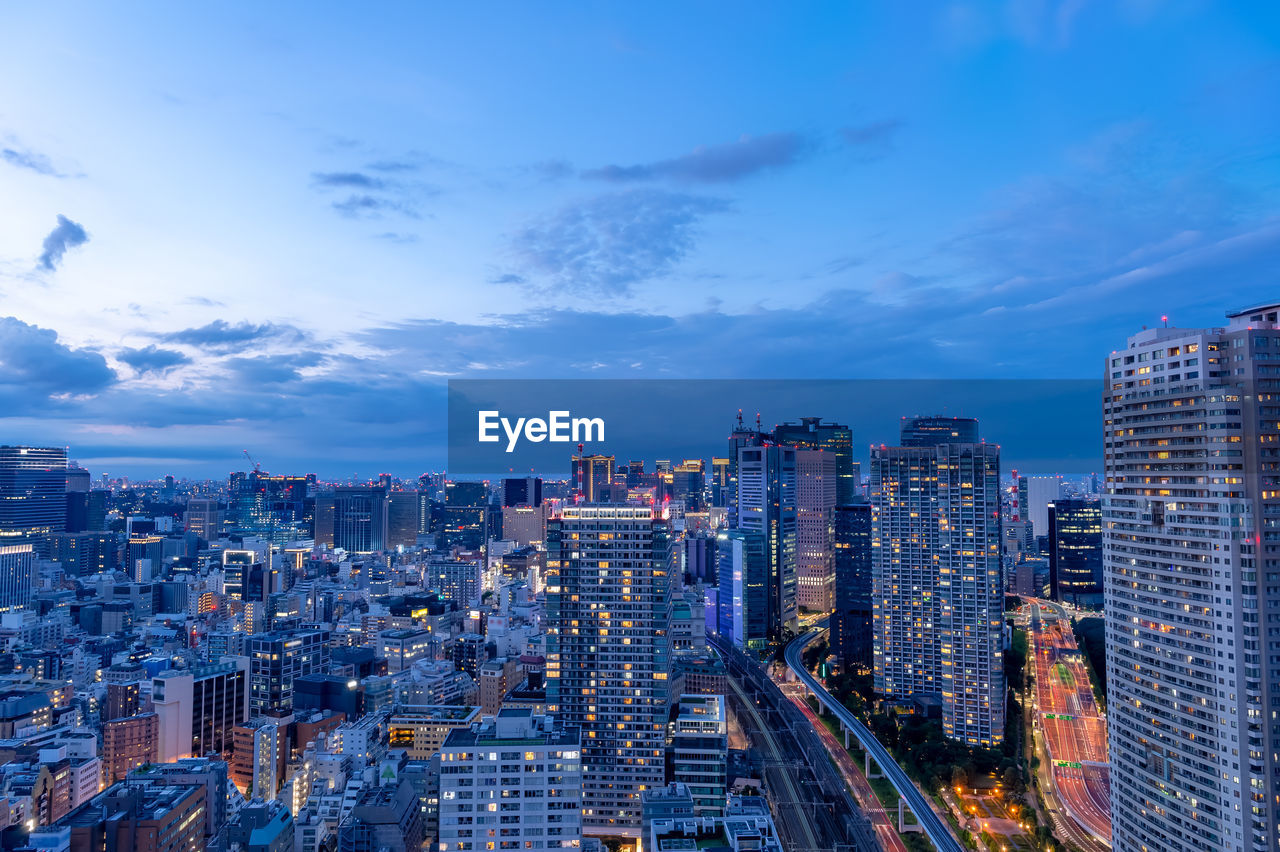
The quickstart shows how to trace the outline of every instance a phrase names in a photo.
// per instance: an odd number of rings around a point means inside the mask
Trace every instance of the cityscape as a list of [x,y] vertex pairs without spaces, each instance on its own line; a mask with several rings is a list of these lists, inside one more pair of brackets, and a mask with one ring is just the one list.
[[950,0],[934,4],[375,4],[93,4],[71,1],[0,9],[0,463],[0,852],[1280,852],[1280,15],[1271,6],[1177,0]]

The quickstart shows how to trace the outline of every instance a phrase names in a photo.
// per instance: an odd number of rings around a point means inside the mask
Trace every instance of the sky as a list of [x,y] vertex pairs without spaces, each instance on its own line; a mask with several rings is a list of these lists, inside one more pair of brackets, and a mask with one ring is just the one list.
[[0,442],[61,445],[96,474],[213,477],[244,467],[245,448],[268,470],[337,477],[417,473],[445,465],[445,383],[460,378],[1101,378],[1104,355],[1146,324],[1219,325],[1226,311],[1280,298],[1280,10],[1268,3],[1028,0],[1022,3],[814,4],[289,4],[7,4],[0,19]]

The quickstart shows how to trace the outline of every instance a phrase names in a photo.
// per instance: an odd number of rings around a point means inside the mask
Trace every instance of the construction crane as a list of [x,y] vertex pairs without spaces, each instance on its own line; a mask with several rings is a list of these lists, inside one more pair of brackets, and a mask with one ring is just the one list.
[[259,463],[254,460],[247,449],[242,450],[242,452],[245,457],[252,465],[255,473],[260,473],[261,467]]

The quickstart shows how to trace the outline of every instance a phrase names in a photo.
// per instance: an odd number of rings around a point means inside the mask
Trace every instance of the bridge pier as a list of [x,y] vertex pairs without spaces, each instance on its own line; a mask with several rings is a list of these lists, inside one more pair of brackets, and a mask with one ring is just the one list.
[[922,832],[923,828],[918,822],[915,824],[909,824],[905,823],[905,814],[908,810],[905,805],[905,800],[899,797],[898,804],[898,829],[899,833],[916,832]]
[[[878,765],[873,763],[869,751],[864,751],[864,774],[869,779],[883,777],[883,773]],[[875,771],[871,770],[873,765],[875,765]],[[847,740],[847,731],[846,738]]]
[[844,746],[847,751],[850,747],[850,730],[845,726],[844,731]]

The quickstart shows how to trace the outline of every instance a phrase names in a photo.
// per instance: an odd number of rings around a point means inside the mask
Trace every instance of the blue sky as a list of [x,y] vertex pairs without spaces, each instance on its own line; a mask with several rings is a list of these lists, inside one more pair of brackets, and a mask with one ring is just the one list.
[[1280,297],[1280,29],[1271,3],[1043,2],[903,4],[488,4],[473,6],[295,4],[147,5],[58,4],[5,7],[0,24],[0,441],[65,444],[92,469],[133,476],[226,474],[247,446],[270,470],[312,470],[324,476],[419,471],[444,464],[443,382],[452,377],[1078,378],[1099,375],[1103,355],[1144,324],[1214,325],[1229,308]]

